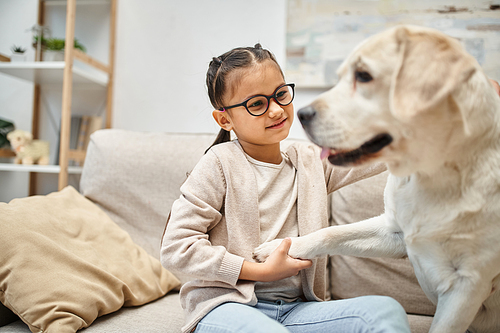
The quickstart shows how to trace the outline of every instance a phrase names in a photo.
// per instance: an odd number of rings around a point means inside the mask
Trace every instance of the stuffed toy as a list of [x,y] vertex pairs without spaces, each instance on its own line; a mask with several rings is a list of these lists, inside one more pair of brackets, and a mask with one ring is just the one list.
[[30,165],[36,163],[43,165],[49,164],[49,141],[33,140],[33,137],[31,133],[21,130],[15,130],[8,133],[7,136],[12,148],[16,154],[14,162],[17,164],[23,164]]

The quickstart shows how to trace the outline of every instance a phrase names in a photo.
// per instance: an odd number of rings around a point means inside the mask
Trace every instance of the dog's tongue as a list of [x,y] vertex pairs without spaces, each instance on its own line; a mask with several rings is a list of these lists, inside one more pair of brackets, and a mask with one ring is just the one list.
[[327,158],[330,154],[331,151],[330,148],[328,148],[322,147],[322,150],[320,156],[321,159]]

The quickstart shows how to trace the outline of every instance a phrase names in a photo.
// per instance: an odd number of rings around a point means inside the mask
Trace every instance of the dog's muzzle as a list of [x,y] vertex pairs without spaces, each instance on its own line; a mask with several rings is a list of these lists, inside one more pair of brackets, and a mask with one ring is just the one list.
[[312,122],[316,115],[316,113],[315,109],[311,106],[307,106],[305,107],[300,109],[297,113],[299,119],[301,123],[304,128],[309,125]]
[[392,136],[386,133],[385,133],[374,136],[371,140],[366,142],[361,146],[355,150],[347,151],[335,151],[331,153],[328,157],[329,162],[335,165],[341,166],[351,164],[358,164],[369,158],[373,156],[385,147],[389,145],[393,140]]
[[[392,143],[393,139],[392,136],[386,133],[382,133],[375,136],[356,149],[352,150],[340,150],[333,147],[323,147],[323,149],[329,150],[328,157],[329,162],[335,165],[340,165],[359,164],[373,156],[385,147]],[[314,132],[314,126],[313,124],[316,119],[317,113],[313,106],[307,106],[298,110],[297,115],[308,137],[316,144],[320,146],[324,146],[324,143],[318,141]]]
[[297,115],[298,118],[302,126],[310,140],[316,144],[321,146],[321,143],[316,140],[316,137],[314,131],[314,126],[313,124],[315,120],[317,112],[316,111],[313,107],[309,105],[298,110]]

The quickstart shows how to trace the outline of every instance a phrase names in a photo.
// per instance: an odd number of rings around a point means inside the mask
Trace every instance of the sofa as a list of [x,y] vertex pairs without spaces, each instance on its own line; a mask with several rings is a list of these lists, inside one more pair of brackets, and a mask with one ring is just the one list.
[[[161,238],[172,203],[180,196],[179,188],[191,170],[216,136],[212,134],[149,133],[114,129],[96,131],[91,137],[81,178],[79,192],[71,188],[47,195],[18,199],[0,205],[0,227],[13,235],[22,227],[19,237],[29,240],[35,232],[43,234],[28,244],[11,243],[3,248],[0,263],[0,332],[73,332],[80,329],[84,332],[179,332],[184,320],[178,290],[185,279],[181,275],[176,277],[158,265]],[[412,267],[407,259],[360,258],[343,256],[331,256],[329,263],[329,293],[333,300],[374,294],[391,296],[400,302],[408,313],[409,322],[414,333],[428,332],[435,309],[418,285]],[[351,223],[383,213],[383,190],[387,176],[387,172],[345,187],[329,196],[331,225]],[[48,243],[51,250],[33,249],[19,259],[18,253],[27,252],[26,248],[37,242]],[[46,219],[54,228],[42,224],[44,210],[49,212]],[[61,285],[70,290],[66,293],[59,291]],[[46,240],[54,234],[59,234],[56,240]],[[67,275],[65,271],[72,271],[76,269],[73,275]],[[78,259],[71,259],[74,253],[78,253]],[[97,263],[87,263],[97,257]],[[67,211],[73,211],[72,215],[66,216]],[[87,231],[86,239],[80,238]],[[76,228],[72,220],[78,220]],[[65,257],[58,259],[62,251]]]

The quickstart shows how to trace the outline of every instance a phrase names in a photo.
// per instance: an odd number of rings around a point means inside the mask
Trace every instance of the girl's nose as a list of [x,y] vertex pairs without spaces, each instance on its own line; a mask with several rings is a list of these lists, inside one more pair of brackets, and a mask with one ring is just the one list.
[[280,117],[283,113],[284,111],[282,107],[273,99],[270,100],[270,101],[268,113],[270,118],[275,118]]

